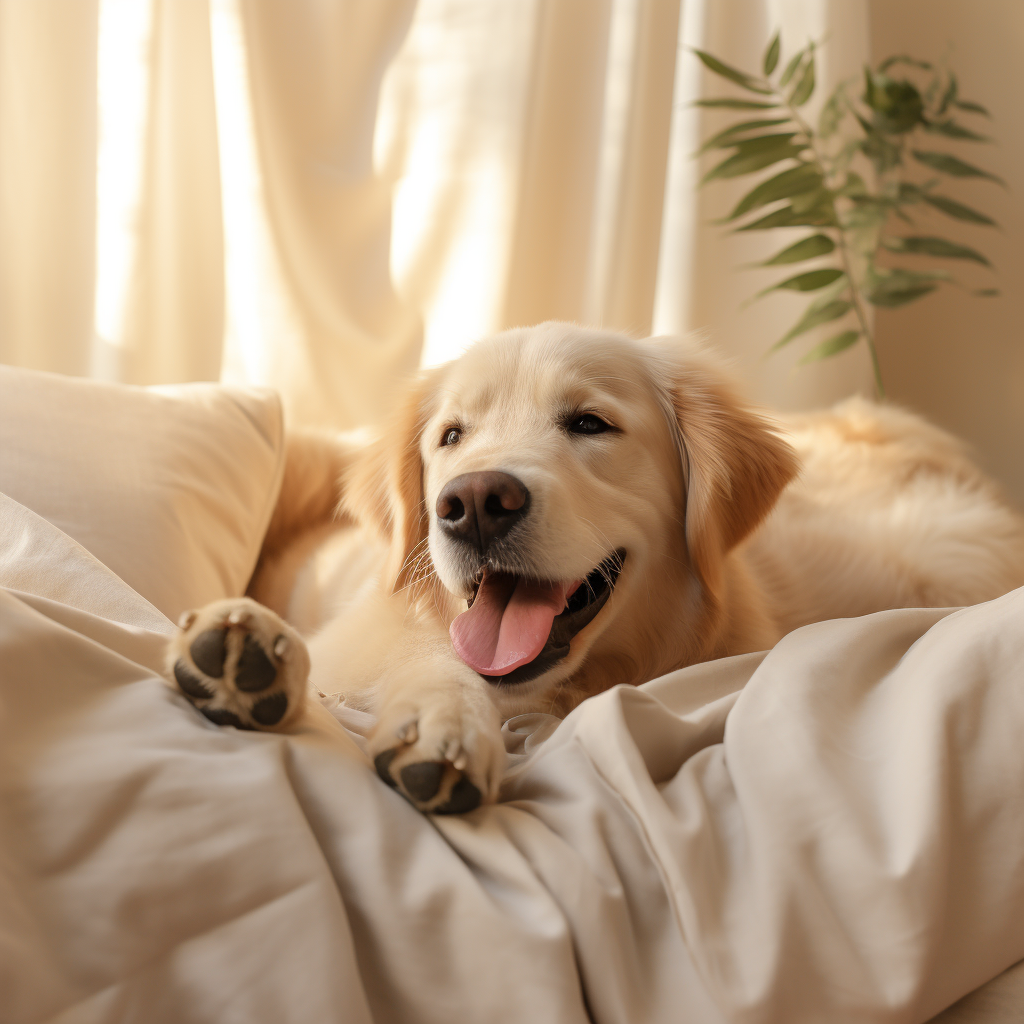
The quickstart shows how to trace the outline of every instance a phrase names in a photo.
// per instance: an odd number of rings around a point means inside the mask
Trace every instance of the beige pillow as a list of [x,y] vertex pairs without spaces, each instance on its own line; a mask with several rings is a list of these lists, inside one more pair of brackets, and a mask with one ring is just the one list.
[[172,620],[186,609],[243,592],[253,571],[283,473],[283,426],[280,399],[270,390],[229,388],[212,383],[145,388],[86,380],[0,366],[0,490],[67,533]]

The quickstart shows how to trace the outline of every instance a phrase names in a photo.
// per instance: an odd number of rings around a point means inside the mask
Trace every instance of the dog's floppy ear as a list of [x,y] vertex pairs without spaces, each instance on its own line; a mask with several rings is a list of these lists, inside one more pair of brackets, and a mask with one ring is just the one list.
[[799,464],[793,449],[773,431],[770,422],[747,406],[736,393],[726,374],[700,349],[677,343],[667,352],[662,341],[660,363],[667,361],[669,401],[683,460],[686,495],[685,524],[687,546],[694,569],[706,587],[714,593],[719,588],[723,556],[747,536],[771,510],[783,488],[797,472]]
[[429,520],[423,493],[423,466],[419,445],[423,427],[430,414],[429,405],[436,382],[436,371],[427,371],[414,380],[382,431],[355,460],[345,474],[341,507],[362,524],[376,529],[389,544],[389,555],[385,571],[386,580],[395,591],[412,583],[420,551],[426,558],[426,542]]

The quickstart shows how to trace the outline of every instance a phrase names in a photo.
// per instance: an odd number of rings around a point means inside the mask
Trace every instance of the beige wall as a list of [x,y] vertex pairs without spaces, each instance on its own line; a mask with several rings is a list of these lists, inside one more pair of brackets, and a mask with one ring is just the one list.
[[966,268],[963,279],[976,287],[998,286],[1003,293],[997,298],[975,298],[951,287],[899,311],[879,311],[876,322],[881,362],[891,396],[973,443],[982,462],[1001,481],[1017,504],[1024,507],[1024,196],[1024,0],[870,0],[871,42],[874,60],[900,52],[931,60],[946,55],[960,79],[964,95],[987,106],[994,117],[988,128],[997,141],[995,146],[964,145],[962,156],[995,172],[1007,182],[1007,191],[983,182],[950,183],[947,193],[994,216],[1002,230],[964,225],[939,215],[921,222],[922,233],[941,234],[977,247],[991,259],[999,273],[990,283],[981,269]]

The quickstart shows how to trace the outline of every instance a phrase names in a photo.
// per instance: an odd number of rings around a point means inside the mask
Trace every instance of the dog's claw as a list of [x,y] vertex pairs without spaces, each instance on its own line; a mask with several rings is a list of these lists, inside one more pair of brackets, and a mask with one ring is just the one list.
[[376,728],[368,739],[369,754],[380,777],[419,810],[426,813],[459,814],[495,799],[504,763],[504,747],[500,737],[498,715],[487,694],[467,687],[465,699],[452,699],[453,694],[439,688],[438,699],[425,704],[405,700],[381,707]]
[[461,742],[457,739],[453,739],[448,742],[445,748],[443,756],[445,760],[449,762],[457,769],[462,770],[467,765],[467,756],[463,753]]

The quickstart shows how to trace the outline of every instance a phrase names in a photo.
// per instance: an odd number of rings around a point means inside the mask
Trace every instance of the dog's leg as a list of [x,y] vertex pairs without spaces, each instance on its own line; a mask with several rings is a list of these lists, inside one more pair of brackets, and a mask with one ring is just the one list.
[[167,668],[182,693],[212,722],[237,728],[279,731],[294,725],[301,717],[305,704],[310,663],[306,645],[297,632],[271,611],[246,597],[222,600],[182,615],[179,632],[168,643]]
[[[452,655],[447,635],[423,625],[407,625],[399,618],[387,621],[397,608],[391,600],[370,598],[358,610],[350,607],[310,642],[319,670],[312,673],[318,685],[333,692],[341,688],[351,704],[377,713],[378,723],[368,742],[368,751],[381,778],[421,810],[436,813],[461,813],[495,800],[506,760],[499,716],[485,681]],[[301,636],[273,612],[247,597],[222,600],[182,615],[179,632],[168,642],[167,671],[186,698],[214,724],[252,730],[285,731],[300,721],[309,691],[311,654]]]
[[474,672],[460,672],[449,658],[427,658],[401,671],[392,671],[384,682],[379,721],[368,745],[378,773],[386,783],[400,790],[418,809],[438,813],[460,813],[495,799],[505,763],[505,752],[498,713],[486,692],[486,685]]
[[441,624],[416,619],[404,601],[370,589],[348,604],[310,642],[313,684],[324,692],[339,693],[350,706],[376,714],[378,720],[367,747],[381,778],[408,798],[420,810],[437,813],[459,813],[496,798],[506,759],[499,713],[490,696],[488,683],[454,656],[448,635]]

